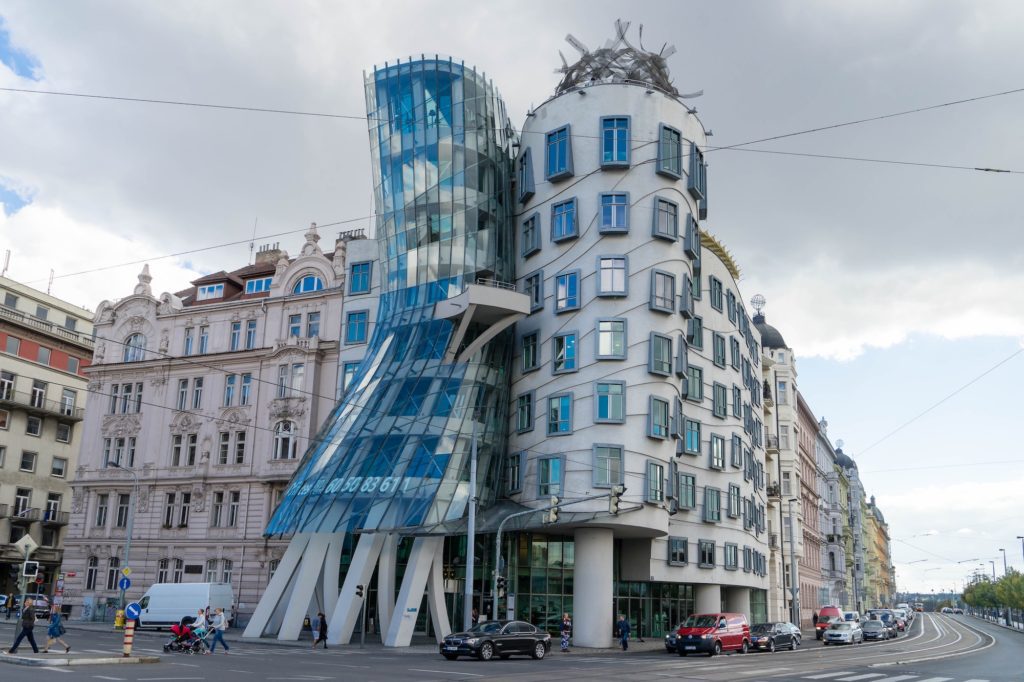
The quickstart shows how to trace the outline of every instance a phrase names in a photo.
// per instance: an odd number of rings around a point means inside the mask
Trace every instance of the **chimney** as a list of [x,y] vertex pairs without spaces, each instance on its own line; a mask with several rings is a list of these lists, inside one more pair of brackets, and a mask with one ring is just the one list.
[[274,242],[276,243],[262,245],[260,246],[256,255],[255,262],[257,264],[271,263],[272,264],[276,263],[281,254],[281,250],[279,248],[279,242]]

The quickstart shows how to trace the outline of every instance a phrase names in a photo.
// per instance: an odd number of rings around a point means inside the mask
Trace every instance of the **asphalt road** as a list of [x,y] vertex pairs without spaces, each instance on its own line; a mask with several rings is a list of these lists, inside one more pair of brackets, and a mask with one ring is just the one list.
[[[896,640],[850,646],[822,646],[820,642],[806,639],[798,651],[684,658],[656,650],[623,653],[615,651],[559,653],[556,649],[542,662],[524,658],[488,662],[460,659],[451,663],[424,647],[401,650],[351,646],[316,651],[262,642],[233,642],[230,655],[197,656],[162,654],[160,647],[167,633],[142,633],[137,640],[138,652],[161,655],[161,663],[145,665],[103,665],[60,667],[26,667],[0,664],[0,678],[5,682],[32,682],[113,680],[117,681],[160,682],[207,680],[212,682],[303,681],[327,680],[429,682],[444,680],[507,680],[542,681],[573,679],[622,681],[667,679],[703,681],[912,682],[1020,682],[1024,677],[1024,636],[965,616],[921,614],[909,632]],[[72,630],[72,646],[84,652],[116,651],[120,640],[116,633]]]

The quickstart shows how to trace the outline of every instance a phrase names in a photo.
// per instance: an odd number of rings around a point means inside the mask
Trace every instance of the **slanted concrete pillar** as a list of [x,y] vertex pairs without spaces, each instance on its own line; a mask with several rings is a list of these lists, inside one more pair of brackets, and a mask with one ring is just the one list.
[[721,587],[717,584],[695,585],[695,613],[717,613],[721,611]]
[[746,615],[749,623],[753,623],[750,604],[750,588],[744,587],[731,587],[726,589],[726,607],[729,612],[742,613]]
[[612,643],[613,627],[613,530],[605,528],[579,528],[574,532],[575,552],[573,610],[573,637],[575,646],[602,648],[610,647]]

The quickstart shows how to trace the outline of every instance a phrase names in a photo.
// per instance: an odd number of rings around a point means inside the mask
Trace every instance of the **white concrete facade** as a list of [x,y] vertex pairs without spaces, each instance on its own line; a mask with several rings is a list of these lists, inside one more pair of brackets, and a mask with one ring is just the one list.
[[[536,191],[521,202],[517,243],[517,286],[530,296],[543,281],[530,316],[518,324],[511,423],[509,495],[521,504],[544,506],[554,494],[566,501],[606,492],[617,482],[627,487],[618,516],[605,516],[581,526],[568,523],[551,528],[557,534],[596,527],[608,530],[623,545],[619,579],[696,584],[698,605],[721,607],[729,589],[742,589],[748,598],[732,597],[731,603],[749,605],[749,589],[767,590],[767,532],[759,334],[749,325],[750,345],[742,334],[743,309],[736,266],[723,246],[706,232],[696,194],[689,190],[692,147],[707,143],[702,123],[679,101],[653,89],[632,84],[602,83],[557,95],[532,111],[523,128],[519,195],[523,194],[523,163],[532,163]],[[589,617],[597,620],[580,632],[581,613],[575,614],[578,645],[608,646],[614,614],[606,601]],[[628,122],[629,153],[625,163],[604,163],[604,120],[609,117]],[[613,594],[612,575],[600,561],[581,562],[577,546],[575,585],[588,585],[588,594]],[[564,129],[571,139],[569,175],[546,177],[547,134]],[[657,142],[666,128],[679,134],[679,173],[664,173],[667,148]],[[700,224],[703,246],[696,269],[686,228],[690,220]],[[607,512],[607,498],[565,506],[564,512]],[[566,201],[574,213],[575,229],[567,236],[559,232]],[[685,309],[702,323],[696,334]],[[603,202],[608,194],[621,204],[610,209]],[[659,286],[667,280],[671,289],[664,297]],[[717,598],[699,586],[715,587]]]
[[[133,571],[127,597],[136,599],[154,582],[229,581],[236,595],[236,617],[244,624],[283,558],[287,540],[262,538],[264,529],[304,451],[342,392],[346,363],[359,361],[372,331],[378,291],[375,242],[353,232],[339,236],[332,254],[322,252],[314,225],[296,257],[274,248],[261,249],[254,265],[204,276],[190,290],[154,296],[145,270],[131,296],[101,304],[96,315],[97,352],[88,373],[91,402],[83,427],[83,447],[75,484],[65,571],[76,573],[66,582],[74,620],[106,618],[119,595],[115,576],[123,561],[128,507],[135,507],[129,563]],[[371,262],[367,293],[351,293],[353,264]],[[366,310],[365,331],[356,340],[347,338],[349,310]],[[130,472],[104,464],[111,459],[139,475],[139,493],[134,495]],[[131,338],[141,338],[138,353],[128,358],[125,349]]]

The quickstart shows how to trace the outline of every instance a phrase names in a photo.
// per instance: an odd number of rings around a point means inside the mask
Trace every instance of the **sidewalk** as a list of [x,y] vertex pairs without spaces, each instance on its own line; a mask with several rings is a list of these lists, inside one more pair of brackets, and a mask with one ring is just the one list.
[[88,665],[139,664],[158,663],[161,659],[157,656],[143,656],[117,657],[111,654],[77,653],[32,653],[30,646],[28,651],[15,654],[6,653],[6,648],[0,655],[0,663],[26,666],[49,667]]

